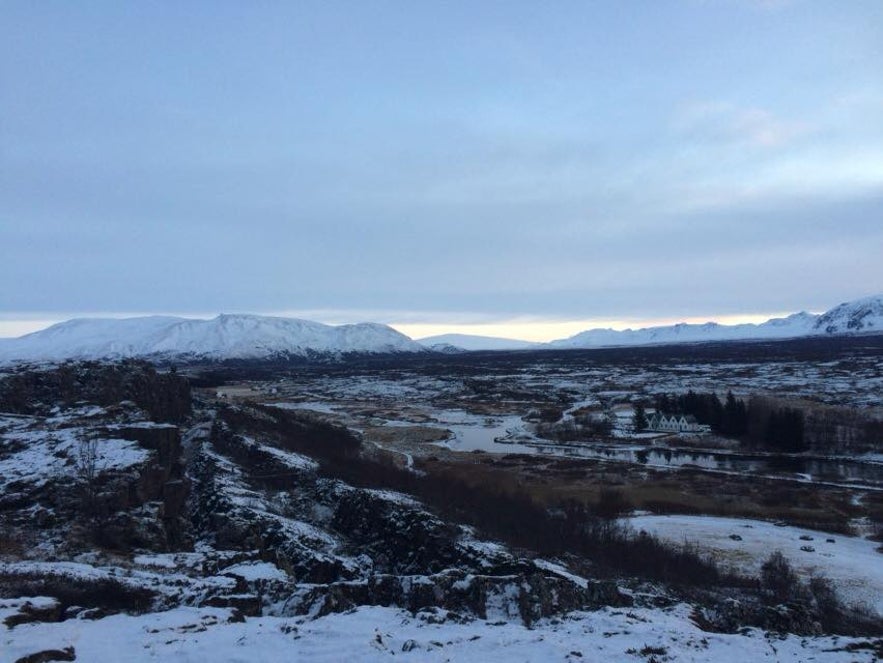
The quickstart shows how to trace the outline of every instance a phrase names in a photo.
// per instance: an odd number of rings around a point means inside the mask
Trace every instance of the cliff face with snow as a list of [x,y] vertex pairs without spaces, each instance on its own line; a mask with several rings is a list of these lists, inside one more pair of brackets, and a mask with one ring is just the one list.
[[27,361],[140,357],[164,359],[184,358],[219,360],[237,358],[305,357],[318,355],[339,356],[349,354],[367,354],[423,352],[424,348],[404,335],[384,325],[366,323],[350,325],[332,326],[306,320],[246,315],[222,315],[210,320],[199,320],[157,316],[125,319],[74,319],[19,338],[0,340],[0,361]]

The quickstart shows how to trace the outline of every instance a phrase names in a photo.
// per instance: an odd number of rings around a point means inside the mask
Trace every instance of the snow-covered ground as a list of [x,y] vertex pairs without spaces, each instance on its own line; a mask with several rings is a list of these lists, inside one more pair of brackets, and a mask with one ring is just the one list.
[[[145,462],[151,453],[132,441],[113,438],[96,439],[91,431],[82,427],[31,429],[26,426],[37,420],[5,418],[0,417],[0,491],[5,490],[9,484],[22,482],[39,486],[51,479],[61,477],[76,478],[79,459],[81,453],[91,453],[95,468],[102,471],[122,469]],[[83,447],[90,439],[94,444],[88,452],[83,452]]]
[[[74,648],[78,660],[94,662],[126,661],[132,663],[162,660],[182,663],[212,661],[254,663],[286,660],[337,663],[341,661],[379,662],[400,659],[410,661],[481,661],[485,662],[536,661],[647,661],[651,656],[660,661],[714,661],[721,663],[755,661],[875,661],[871,650],[843,651],[845,646],[856,641],[849,638],[812,638],[770,636],[753,629],[742,635],[703,633],[689,620],[689,606],[680,605],[668,610],[631,609],[627,611],[609,608],[598,611],[573,613],[559,620],[542,621],[530,629],[518,624],[479,621],[433,623],[439,615],[427,612],[414,615],[394,608],[366,607],[309,621],[302,619],[263,617],[230,624],[230,610],[215,608],[183,608],[140,616],[115,615],[98,620],[70,620],[60,623],[24,624],[0,631],[0,663],[11,663],[22,656],[46,649]],[[14,611],[20,600],[0,600],[0,619]]]
[[[711,553],[724,565],[756,576],[763,562],[776,550],[780,550],[802,576],[823,575],[832,581],[842,598],[848,603],[862,603],[883,615],[883,555],[875,550],[880,544],[862,538],[831,534],[789,526],[780,526],[764,521],[706,516],[671,515],[667,516],[643,515],[630,518],[628,522],[637,530],[644,530],[661,538],[677,543],[690,542]],[[800,549],[804,547],[814,548],[814,552]],[[735,535],[741,539],[730,538]]]

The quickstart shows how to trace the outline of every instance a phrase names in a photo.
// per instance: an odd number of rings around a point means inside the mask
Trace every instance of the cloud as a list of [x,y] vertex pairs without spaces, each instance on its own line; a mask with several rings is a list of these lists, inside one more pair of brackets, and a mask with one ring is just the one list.
[[704,142],[735,142],[759,148],[769,148],[782,147],[813,132],[815,128],[809,123],[797,120],[786,120],[778,117],[769,110],[755,107],[742,107],[726,102],[715,101],[690,104],[681,107],[676,113],[672,123],[674,131],[683,136]]
[[697,5],[711,7],[730,4],[764,11],[775,11],[784,9],[798,4],[799,0],[695,0]]

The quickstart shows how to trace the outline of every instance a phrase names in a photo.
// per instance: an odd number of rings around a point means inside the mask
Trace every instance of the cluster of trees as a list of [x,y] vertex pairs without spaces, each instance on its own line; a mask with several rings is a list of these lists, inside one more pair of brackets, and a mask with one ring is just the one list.
[[673,414],[694,415],[699,423],[710,426],[713,431],[720,434],[735,437],[743,437],[748,431],[748,408],[744,400],[736,398],[730,390],[727,394],[723,404],[715,392],[699,393],[690,390],[683,394],[668,394],[664,393],[656,396],[654,404],[657,411]]
[[755,396],[750,399],[748,429],[746,439],[750,445],[767,450],[788,453],[796,453],[808,450],[809,446],[805,434],[805,416],[803,411],[797,408],[784,406],[775,400],[767,397]]
[[[809,448],[804,413],[801,409],[782,405],[779,401],[768,397],[754,396],[747,403],[728,392],[723,403],[715,392],[699,393],[690,390],[682,394],[660,394],[655,397],[654,404],[657,410],[669,414],[694,415],[699,423],[709,425],[712,431],[719,434],[740,439],[756,448],[786,453],[804,452]],[[636,426],[638,422],[638,410],[636,409]]]
[[536,425],[536,433],[540,437],[561,442],[580,441],[595,437],[608,437],[612,430],[612,422],[607,416],[599,416],[588,413],[573,416],[569,419],[552,423],[542,422]]
[[764,432],[764,443],[766,447],[787,452],[798,452],[806,450],[804,431],[804,417],[802,411],[792,408],[784,408],[770,412]]
[[828,453],[855,453],[883,451],[883,419],[875,417],[872,411],[868,410],[863,411],[856,408],[823,406],[817,405],[807,411],[804,425],[806,442],[813,448]]

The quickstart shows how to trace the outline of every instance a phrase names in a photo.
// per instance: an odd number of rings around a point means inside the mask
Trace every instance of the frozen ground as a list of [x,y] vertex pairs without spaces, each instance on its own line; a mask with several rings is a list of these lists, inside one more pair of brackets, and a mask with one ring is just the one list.
[[[160,660],[182,662],[224,661],[250,663],[288,660],[337,663],[341,661],[476,661],[491,662],[538,661],[648,661],[715,661],[719,663],[757,661],[874,661],[876,655],[868,649],[843,650],[856,640],[848,638],[812,638],[770,636],[753,629],[740,636],[701,632],[689,619],[690,607],[681,604],[667,610],[634,609],[626,611],[609,608],[590,613],[580,612],[528,628],[517,624],[480,621],[435,623],[438,613],[410,613],[393,608],[367,607],[310,621],[299,619],[264,617],[231,624],[228,609],[184,608],[141,616],[117,615],[94,621],[70,620],[60,623],[23,624],[0,632],[0,663],[11,663],[20,657],[46,649],[74,648],[79,661],[124,661],[135,663]],[[20,600],[0,599],[0,620],[16,608]]]
[[[643,530],[676,543],[691,542],[710,552],[723,564],[756,576],[762,564],[773,551],[780,550],[802,576],[823,575],[830,579],[845,602],[866,604],[883,616],[883,555],[875,550],[880,544],[862,538],[831,534],[789,526],[779,526],[763,521],[705,516],[672,515],[668,516],[644,515],[630,518],[629,523],[637,530]],[[808,546],[814,551],[800,550]]]
[[94,441],[93,452],[95,467],[101,470],[120,470],[144,463],[151,454],[133,441],[108,437],[98,437],[89,426],[75,425],[80,421],[101,412],[100,407],[85,414],[80,410],[66,416],[56,416],[48,418],[0,416],[0,496],[12,485],[28,484],[41,485],[50,479],[62,476],[74,478],[77,472],[77,462],[84,443],[88,440]]

